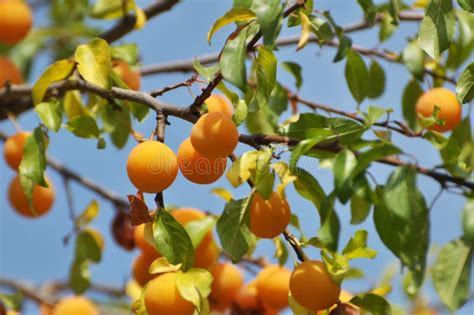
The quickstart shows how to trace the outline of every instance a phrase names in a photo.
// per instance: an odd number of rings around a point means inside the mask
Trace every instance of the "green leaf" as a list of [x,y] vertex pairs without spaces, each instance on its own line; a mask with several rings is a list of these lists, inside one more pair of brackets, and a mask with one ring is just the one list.
[[77,226],[82,227],[88,224],[95,218],[96,218],[99,212],[99,205],[97,201],[93,199],[87,206],[80,215],[76,218],[76,222]]
[[60,129],[61,125],[62,118],[62,114],[63,114],[61,105],[58,99],[52,99],[47,102],[42,102],[35,106],[35,110],[40,118],[43,124],[50,129],[56,132]]
[[120,45],[111,47],[110,50],[112,59],[117,59],[122,60],[131,65],[136,65],[139,61],[139,49],[137,44],[135,43],[125,43]]
[[442,248],[432,268],[432,276],[434,286],[440,297],[442,302],[453,312],[465,304],[469,297],[470,281],[470,277],[472,266],[472,247],[464,241],[460,239],[449,243]]
[[465,10],[469,12],[474,13],[474,1],[472,0],[457,0],[458,4]]
[[389,303],[382,297],[378,295],[370,293],[365,294],[360,294],[352,298],[349,302],[350,303],[359,307],[362,309],[367,311],[374,315],[384,315],[391,314],[391,307]]
[[423,76],[425,71],[424,64],[424,52],[420,47],[417,41],[414,40],[409,42],[409,43],[404,50],[402,54],[402,60],[405,65],[412,75],[419,80],[423,80]]
[[86,81],[104,88],[109,88],[110,84],[109,79],[109,72],[111,72],[111,55],[109,46],[105,40],[98,38],[94,38],[87,44],[79,45],[76,49],[74,57],[77,64],[77,68],[80,74]]
[[357,164],[357,160],[353,152],[349,150],[345,149],[337,154],[334,161],[333,165],[333,169],[335,184],[335,190],[337,195],[339,199],[342,203],[346,203],[349,199],[352,194],[353,177],[351,175]]
[[130,135],[130,126],[131,122],[129,110],[124,106],[120,108],[115,108],[111,106],[105,106],[102,112],[103,128],[105,132],[110,132],[113,144],[119,149],[124,147],[127,142]]
[[74,293],[79,295],[85,293],[89,287],[91,282],[90,279],[89,263],[86,261],[74,261],[71,267],[69,274],[69,286],[73,291]]
[[78,137],[85,138],[98,138],[100,134],[100,131],[94,118],[89,116],[80,116],[71,120],[66,123],[66,128],[73,133]]
[[369,26],[371,26],[374,24],[376,13],[376,8],[372,0],[357,0],[358,4],[362,8],[364,12],[365,18]]
[[358,188],[354,190],[354,192],[351,197],[350,201],[351,213],[351,224],[359,224],[365,221],[369,214],[371,206],[371,190],[367,180],[365,177],[361,177],[362,179],[358,185]]
[[247,89],[246,65],[245,66],[246,58],[246,49],[247,29],[242,29],[236,37],[228,39],[222,51],[219,62],[223,78],[237,87],[244,91]]
[[335,63],[344,59],[348,53],[351,49],[352,45],[352,40],[349,36],[343,35],[340,39],[339,46],[333,61]]
[[270,163],[273,157],[271,150],[264,150],[259,152],[256,162],[256,166],[255,170],[254,181],[255,188],[264,199],[268,199],[273,191],[273,187],[275,178],[275,176],[270,170]]
[[367,97],[374,99],[380,97],[383,93],[385,89],[385,74],[383,68],[373,59],[370,66],[369,71],[369,86],[368,90]]
[[277,66],[277,60],[271,49],[264,46],[258,47],[258,54],[256,60],[257,86],[257,99],[259,102],[259,106],[261,107],[265,106],[272,91],[274,87],[276,82]]
[[274,42],[280,31],[280,28],[283,17],[283,6],[281,0],[253,0],[251,9],[256,15],[260,26],[260,30],[263,35],[263,41],[265,46],[273,47]]
[[403,152],[397,147],[389,143],[383,143],[378,145],[377,145],[362,153],[358,156],[358,160],[357,165],[354,169],[351,175],[354,178],[366,170],[369,165],[373,162],[387,156],[399,154]]
[[159,209],[156,214],[155,221],[153,227],[153,237],[155,246],[159,253],[165,257],[172,264],[176,265],[181,263],[185,271],[193,265],[194,253],[193,245],[191,240],[185,229],[173,216],[163,209]]
[[363,114],[365,119],[365,123],[367,127],[370,127],[374,125],[378,120],[383,115],[392,111],[391,109],[387,109],[382,107],[374,106],[369,106],[368,109],[367,114]]
[[401,219],[408,220],[412,218],[412,212],[417,205],[418,199],[416,176],[416,170],[410,166],[404,166],[396,169],[391,175],[385,187],[385,202],[394,214]]
[[317,37],[321,44],[334,38],[335,35],[329,23],[323,19],[314,16],[310,16],[310,28],[314,35]]
[[323,189],[317,180],[308,172],[301,168],[298,168],[292,173],[297,176],[296,180],[293,182],[295,189],[299,195],[308,200],[312,202],[318,210],[322,210],[323,203],[326,198],[326,195]]
[[474,198],[473,200],[472,198],[467,200],[466,204],[463,209],[462,221],[462,225],[464,236],[465,239],[471,242],[474,242]]
[[209,231],[212,231],[216,223],[216,219],[211,216],[206,216],[205,218],[198,220],[194,220],[190,222],[185,225],[185,229],[190,238],[192,242],[193,247],[196,249]]
[[248,9],[237,7],[239,8],[234,8],[228,11],[221,17],[217,19],[209,31],[207,35],[207,40],[210,45],[213,34],[218,30],[228,24],[238,22],[244,22],[252,20],[256,18],[256,16],[254,12]]
[[[383,187],[378,187],[376,191],[376,195],[374,214],[374,219],[376,230],[386,247],[391,250],[393,254],[399,258],[403,265],[407,266],[414,276],[413,283],[415,286],[411,290],[414,294],[423,283],[426,266],[427,252],[429,244],[429,228],[428,209],[425,201],[422,195],[417,190],[417,198],[416,202],[410,210],[409,215],[409,219],[404,219],[398,216],[399,211],[394,211],[393,207],[385,202],[386,196]],[[408,214],[404,212],[405,217]]]
[[11,294],[0,293],[0,303],[7,307],[7,309],[18,311],[20,310],[24,300],[24,296],[22,292],[20,291],[16,291],[15,293]]
[[34,85],[32,89],[33,100],[34,104],[39,104],[42,100],[49,86],[54,82],[66,79],[71,75],[75,67],[75,64],[73,60],[60,60],[49,66],[44,72],[43,72]]
[[393,20],[392,24],[398,25],[399,23],[399,17],[401,9],[401,8],[403,4],[401,0],[390,0],[388,10]]
[[41,128],[38,127],[34,129],[33,134],[27,137],[23,151],[23,157],[19,166],[19,172],[21,185],[26,196],[30,207],[32,207],[32,195],[34,187],[38,184],[47,188],[47,184],[43,176],[46,166],[46,157],[47,139],[45,134]]
[[79,116],[90,116],[90,114],[88,110],[84,105],[82,101],[80,92],[78,91],[67,91],[63,99],[64,108],[64,112],[68,120],[70,120]]
[[185,299],[194,304],[199,313],[203,308],[203,300],[207,298],[211,292],[211,284],[213,280],[211,273],[209,271],[202,269],[198,269],[192,268],[185,272],[178,271],[176,275],[176,286],[181,296]]
[[463,104],[471,102],[474,98],[474,62],[473,62],[467,66],[461,74],[457,83],[456,88],[456,92],[459,102]]
[[474,16],[470,13],[459,10],[455,11],[458,22],[459,31],[458,32],[457,39],[450,45],[449,50],[448,57],[446,61],[446,67],[455,71],[468,60],[474,47]]
[[445,138],[440,138],[440,145],[438,145],[441,156],[445,167],[449,172],[455,176],[467,178],[471,175],[473,166],[474,146],[472,138],[472,132],[471,123],[469,117],[465,117],[461,122],[454,130],[447,141]]
[[403,116],[407,123],[410,128],[414,130],[418,129],[418,122],[416,110],[416,103],[419,97],[423,94],[423,90],[420,85],[416,80],[411,80],[406,86],[403,93],[402,100],[402,106]]
[[364,230],[358,230],[354,235],[347,244],[343,250],[342,254],[346,256],[348,260],[359,258],[369,258],[371,259],[377,256],[377,251],[374,250],[367,247],[367,237],[368,233]]
[[[123,0],[97,0],[94,4],[90,13],[91,17],[98,19],[115,19],[123,16],[124,11],[123,8]],[[135,1],[127,1],[126,4],[125,12],[129,11],[134,10],[135,6]]]
[[335,194],[331,193],[327,198],[323,200],[322,206],[320,212],[321,221],[321,225],[317,233],[319,239],[324,246],[326,248],[334,252],[337,251],[339,236],[340,227],[340,223],[336,212],[334,207],[335,199]]
[[287,61],[282,63],[282,67],[295,78],[296,83],[295,84],[297,89],[299,90],[301,86],[303,81],[302,74],[302,67],[298,64],[294,62]]
[[223,250],[230,256],[233,261],[238,261],[249,251],[250,239],[251,236],[246,224],[247,216],[247,211],[249,204],[249,199],[241,199],[239,200],[232,200],[227,203],[222,214],[217,221],[217,230]]
[[235,107],[235,111],[233,116],[232,118],[235,124],[238,126],[244,122],[246,121],[248,114],[248,108],[247,103],[243,100],[239,100],[239,101]]
[[215,76],[220,69],[220,64],[218,63],[214,65],[208,66],[210,67],[205,67],[201,64],[197,58],[196,57],[193,61],[193,66],[197,73],[206,79],[206,80],[211,81]]
[[275,246],[275,252],[274,257],[278,259],[278,262],[280,266],[286,265],[285,264],[288,259],[289,254],[287,249],[286,244],[281,238],[277,237],[273,239],[273,242]]
[[76,239],[75,256],[75,261],[91,261],[97,263],[101,261],[102,255],[103,243],[103,239],[100,233],[95,230],[89,228],[83,230],[79,232]]
[[390,38],[393,34],[397,28],[395,21],[391,15],[385,13],[382,18],[381,22],[380,23],[380,27],[378,37],[380,42],[383,42]]
[[347,54],[347,60],[345,68],[345,77],[350,91],[355,100],[360,104],[364,100],[367,95],[369,91],[369,73],[363,60],[357,52],[351,50]]
[[425,16],[421,24],[418,37],[418,42],[421,48],[431,57],[435,59],[445,50],[448,49],[454,35],[456,21],[454,11],[452,4],[452,0],[432,0],[428,5]]

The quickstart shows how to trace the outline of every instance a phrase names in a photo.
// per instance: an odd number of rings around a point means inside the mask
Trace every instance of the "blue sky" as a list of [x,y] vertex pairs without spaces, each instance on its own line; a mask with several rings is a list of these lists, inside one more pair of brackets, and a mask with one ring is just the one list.
[[[14,174],[2,160],[0,164],[0,192],[3,196],[0,212],[0,276],[42,283],[46,281],[66,279],[72,258],[73,245],[64,246],[62,240],[71,228],[62,180],[52,169],[47,172],[56,187],[57,197],[53,210],[45,217],[35,220],[26,220],[16,215],[6,200],[7,187]],[[144,65],[191,57],[219,50],[231,28],[227,27],[217,33],[211,46],[207,45],[206,34],[215,19],[231,7],[232,0],[188,0],[176,6],[174,10],[150,21],[143,30],[126,36],[121,42],[137,42]],[[48,153],[71,168],[124,196],[135,191],[126,175],[125,164],[128,153],[135,144],[131,139],[125,148],[119,151],[109,144],[105,150],[97,151],[95,141],[76,138],[65,129],[57,133],[50,133],[51,139]],[[331,63],[336,50],[326,47],[321,49],[312,43],[303,50],[295,53],[294,47],[282,48],[276,53],[279,61],[299,62],[303,67],[304,83],[300,93],[302,97],[349,111],[355,111],[356,103],[351,96],[344,79],[344,62]],[[114,211],[111,204],[78,185],[73,183],[75,208],[79,211],[95,198],[100,202],[101,210],[99,216],[91,225],[100,230],[105,238],[105,249],[102,263],[91,267],[93,281],[120,286],[129,278],[131,262],[138,252],[126,252],[117,246],[111,237],[110,226]],[[371,218],[359,226],[350,225],[350,211],[347,206],[338,205],[337,210],[342,224],[341,245],[345,243],[356,230],[365,229],[369,231],[369,246],[380,251],[375,260],[361,260],[354,264],[366,272],[366,279],[344,283],[343,288],[353,292],[363,291],[376,284],[388,264],[399,266],[396,259],[381,243],[375,231]],[[217,213],[222,211],[224,202],[209,192],[214,187],[231,188],[225,177],[213,184],[203,186],[192,184],[179,174],[177,180],[164,194],[165,202],[180,206],[190,206]],[[434,245],[440,245],[460,236],[460,217],[464,201],[457,195],[443,193],[431,211],[431,240]],[[403,66],[380,61],[386,72],[386,90],[382,98],[363,102],[361,109],[374,105],[395,109],[394,118],[401,119],[401,93],[410,76]],[[313,237],[320,224],[315,208],[289,187],[286,192],[293,212],[299,216],[306,234]],[[341,0],[316,0],[318,10],[330,9],[336,20],[342,25],[361,20],[362,14],[355,1]],[[394,134],[394,142],[406,151],[417,156],[420,164],[429,167],[439,164],[439,154],[432,146],[424,141],[406,138]],[[175,151],[190,132],[191,124],[170,116],[171,125],[166,129],[166,143]],[[403,49],[406,39],[415,35],[417,24],[409,22],[403,24],[391,39],[380,46],[396,51]],[[163,74],[143,79],[142,89],[147,91],[187,79],[191,74]],[[301,163],[320,181],[327,193],[332,190],[333,180],[331,171],[319,168],[315,162],[304,158]],[[354,43],[374,48],[378,43],[377,28],[352,34]],[[163,101],[186,107],[193,99],[185,88],[162,96]],[[430,178],[418,176],[419,186],[429,204],[438,191],[439,185]],[[371,171],[379,183],[383,183],[393,168],[373,164]],[[34,113],[30,112],[21,116],[18,121],[26,129],[31,129],[39,123]],[[143,124],[135,124],[136,129],[148,135],[154,127],[154,119],[151,115]],[[256,255],[274,255],[271,241],[262,241],[257,250]],[[35,79],[48,63],[48,55],[41,55],[31,77]],[[397,303],[406,304],[398,281],[389,299]],[[287,86],[294,86],[293,78],[279,68],[278,79]],[[250,191],[246,186],[233,191],[235,197],[244,197]],[[36,25],[45,24],[45,11],[36,14]],[[2,121],[0,129],[9,133],[15,131],[8,122]],[[431,301],[438,299],[429,285],[425,291]],[[462,309],[459,314],[470,314],[474,309],[472,303]],[[240,143],[236,152],[240,154],[252,148]],[[298,29],[284,29],[282,35],[296,34]],[[316,250],[308,250],[310,258],[320,258]],[[24,314],[36,314],[31,305]],[[246,132],[242,125],[240,132]],[[285,112],[283,119],[290,114]],[[291,255],[288,266],[292,264]],[[152,204],[151,195],[148,201]]]

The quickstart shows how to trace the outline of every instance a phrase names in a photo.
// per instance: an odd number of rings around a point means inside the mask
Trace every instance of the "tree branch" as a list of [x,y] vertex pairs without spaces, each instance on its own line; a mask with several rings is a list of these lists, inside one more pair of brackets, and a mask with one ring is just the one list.
[[[98,36],[104,39],[109,43],[114,42],[133,30],[136,20],[136,15],[130,13],[125,16],[115,25],[110,29]],[[162,1],[157,1],[149,6],[143,10],[147,19],[148,20],[162,13],[172,9],[180,0],[160,0]]]
[[21,282],[16,280],[10,279],[0,278],[0,286],[9,288],[13,290],[21,292],[25,297],[39,304],[44,304],[50,306],[52,306],[55,302],[50,296],[46,296],[40,293],[38,293],[37,289],[30,285]]
[[[197,121],[198,117],[192,113],[189,107],[179,107],[167,104],[157,100],[148,94],[140,91],[134,91],[113,87],[111,91],[81,80],[67,80],[65,81],[60,81],[52,85],[48,91],[50,93],[54,90],[72,90],[76,89],[93,93],[106,98],[112,98],[133,101],[147,106],[156,112],[160,111],[166,115],[177,117],[193,123]],[[282,144],[289,146],[293,146],[299,143],[298,139],[277,135],[247,135],[241,134],[239,140],[240,141],[258,149],[259,145]],[[441,183],[452,183],[470,189],[474,189],[474,183],[462,178],[453,176],[440,172],[417,166],[416,168],[419,173],[431,177]],[[9,89],[0,89],[0,98],[6,93],[15,94],[20,96],[31,94],[31,86],[20,85],[18,86],[13,86]],[[313,149],[328,151],[338,153],[342,148],[336,143],[331,144],[317,144]],[[399,166],[408,165],[408,163],[392,158],[379,159],[378,162],[394,166]]]
[[[290,98],[314,110],[321,110],[339,115],[364,123],[364,118],[360,117],[355,113],[348,112],[326,105],[310,101],[302,98],[288,90],[289,98]],[[373,125],[390,129],[404,135],[408,137],[422,137],[422,132],[416,132],[410,129],[404,122],[398,121],[386,121],[384,122],[377,122],[373,124]],[[391,125],[392,122],[398,126]]]
[[[84,177],[72,170],[68,168],[59,162],[52,158],[48,156],[47,161],[48,166],[55,170],[65,178],[69,180],[74,180],[75,182],[91,191],[92,191],[99,195],[103,198],[110,201],[114,204],[119,208],[128,208],[130,203],[126,199],[121,197],[116,193],[105,188],[99,185],[94,181],[90,179]],[[8,137],[3,131],[0,131],[0,139],[5,142]]]

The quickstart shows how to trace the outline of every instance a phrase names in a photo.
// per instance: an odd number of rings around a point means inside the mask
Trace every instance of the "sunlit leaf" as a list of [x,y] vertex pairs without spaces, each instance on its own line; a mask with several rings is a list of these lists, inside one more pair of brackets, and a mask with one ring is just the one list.
[[35,106],[35,110],[40,118],[43,124],[50,129],[54,131],[58,131],[61,126],[62,116],[63,114],[61,105],[58,99],[51,99],[47,102],[40,103]]
[[69,77],[75,68],[75,64],[73,60],[59,60],[51,65],[43,72],[34,85],[32,89],[33,100],[34,104],[39,104],[42,100],[49,86],[54,82],[58,81],[63,80]]
[[86,81],[104,88],[109,88],[110,84],[109,79],[109,73],[111,70],[111,56],[110,49],[106,41],[98,38],[94,38],[87,44],[79,45],[76,49],[74,57],[77,64],[77,68],[80,74]]
[[213,36],[216,31],[228,24],[238,22],[244,22],[252,20],[256,18],[256,16],[254,12],[248,9],[237,7],[227,11],[221,18],[217,19],[209,31],[207,35],[207,39],[209,43],[210,43]]

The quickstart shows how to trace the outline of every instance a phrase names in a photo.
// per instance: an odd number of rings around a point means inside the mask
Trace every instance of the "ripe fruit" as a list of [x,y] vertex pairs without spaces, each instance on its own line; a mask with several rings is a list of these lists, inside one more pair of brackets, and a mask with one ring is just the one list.
[[176,156],[172,150],[169,147],[162,143],[157,141],[146,141],[137,145],[129,154],[127,162],[127,173],[129,178],[135,187],[142,192],[149,193],[156,193],[161,192],[171,185],[176,178],[178,169]]
[[[214,265],[217,260],[219,254],[217,246],[212,235],[212,231],[209,231],[195,250],[194,263],[194,267],[206,269]],[[197,209],[191,208],[180,208],[172,211],[171,213],[176,220],[183,226],[192,221],[202,219],[206,217],[205,213]]]
[[120,60],[114,60],[113,63],[113,69],[122,79],[129,88],[133,90],[139,90],[141,85],[141,80],[139,72],[136,71],[131,68],[129,64],[124,61]]
[[291,271],[286,268],[276,265],[270,265],[263,268],[258,275],[256,279],[256,286],[259,297],[263,303],[272,309],[279,310],[288,307],[289,301],[288,303],[289,284],[291,273]]
[[146,309],[149,315],[174,315],[178,314],[182,315],[193,314],[194,308],[193,304],[182,297],[179,292],[176,285],[176,273],[167,273],[162,274],[150,281],[145,291],[144,300]]
[[237,267],[230,263],[219,263],[213,268],[212,273],[213,279],[211,287],[211,292],[209,296],[209,299],[213,306],[216,310],[224,310],[231,305],[232,302],[237,296],[244,283],[244,278],[242,273]]
[[439,119],[444,119],[444,125],[434,124],[426,128],[440,132],[444,132],[452,130],[458,125],[462,118],[462,109],[453,92],[443,87],[439,87],[428,91],[421,95],[416,104],[416,112],[425,117],[432,117],[435,106],[440,108],[438,115]]
[[191,182],[199,184],[209,184],[219,179],[226,169],[227,160],[225,157],[217,158],[207,158],[198,153],[193,147],[189,138],[186,138],[180,146],[177,154],[178,162],[178,166],[182,174]]
[[223,96],[221,95],[214,94],[205,100],[205,104],[207,105],[208,111],[209,112],[219,112],[224,114],[229,117],[229,118],[233,116],[234,112],[234,108],[230,102]]
[[21,215],[25,217],[31,217],[29,218],[39,217],[47,213],[53,204],[55,197],[54,187],[49,179],[45,177],[46,183],[47,181],[49,187],[47,188],[37,185],[34,187],[32,195],[32,202],[34,211],[30,208],[27,199],[20,182],[20,176],[16,176],[11,182],[9,187],[8,194],[9,200],[13,208]]
[[53,311],[53,315],[99,315],[99,312],[94,304],[88,299],[84,297],[78,296],[74,296],[63,299],[55,306]]
[[9,167],[14,170],[17,171],[23,157],[23,151],[24,147],[27,137],[32,134],[29,132],[19,132],[14,135],[8,138],[5,143],[3,148],[4,158]]
[[28,4],[22,1],[14,0],[2,0],[0,3],[0,43],[12,45],[22,40],[28,33],[32,25],[32,13]]
[[268,200],[263,199],[257,191],[252,199],[250,207],[250,229],[252,233],[261,238],[273,238],[284,231],[284,230],[288,225],[290,221],[291,213],[288,202],[277,192],[273,192]]
[[259,299],[255,279],[241,288],[235,299],[235,303],[239,306],[238,307],[244,310],[256,310],[260,308],[260,303]]
[[233,121],[223,113],[217,112],[212,112],[201,116],[192,129],[190,138],[193,148],[204,156],[214,158],[221,157],[225,157],[232,153],[236,147],[239,139],[238,131]]
[[144,254],[146,254],[150,256],[155,256],[159,255],[159,254],[154,246],[147,241],[145,237],[145,224],[141,224],[141,225],[136,226],[134,230],[133,235],[134,242],[136,247],[140,248]]
[[141,255],[137,256],[133,263],[132,268],[132,275],[135,281],[142,287],[151,280],[157,275],[149,273],[149,268],[151,264],[159,255],[150,255],[143,253]]
[[[23,82],[22,74],[15,64],[12,62],[6,57],[1,57],[0,55],[0,88],[4,86],[7,81],[8,81],[12,84],[22,84]],[[1,11],[0,14],[1,16]]]
[[335,283],[329,275],[325,267],[323,262],[314,260],[303,262],[296,267],[291,275],[290,284],[290,290],[294,299],[302,306],[312,311],[317,311],[327,309],[337,302],[341,291],[340,287]]

